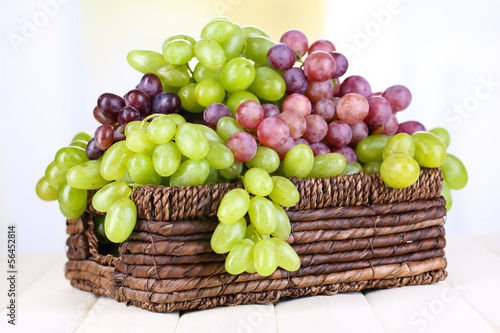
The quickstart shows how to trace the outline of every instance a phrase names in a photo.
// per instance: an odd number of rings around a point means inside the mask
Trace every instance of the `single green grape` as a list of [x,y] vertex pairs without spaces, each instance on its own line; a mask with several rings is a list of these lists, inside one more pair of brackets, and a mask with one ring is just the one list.
[[272,38],[265,32],[260,28],[256,26],[249,25],[242,27],[243,33],[244,31],[244,36],[246,39],[254,37],[264,37],[270,39]]
[[252,84],[256,76],[256,72],[254,67],[252,63],[248,60],[243,58],[234,58],[227,62],[222,69],[219,78],[220,82],[225,90],[232,93],[245,90],[249,88]]
[[226,169],[220,170],[219,171],[219,175],[223,177],[228,180],[234,179],[236,178],[242,173],[243,169],[243,163],[234,162],[232,166]]
[[418,163],[413,159],[407,156],[401,155],[392,155],[383,160],[380,169],[380,175],[386,186],[394,188],[404,188],[412,185],[419,179],[420,169]]
[[60,210],[64,217],[71,220],[72,219],[78,219],[85,211],[87,206],[86,202],[85,204],[76,210],[69,210],[59,205]]
[[291,226],[289,218],[287,214],[282,207],[274,202],[272,202],[276,212],[276,216],[277,222],[275,230],[270,234],[273,236],[283,240],[287,239],[290,235],[291,231]]
[[194,83],[190,83],[180,89],[178,95],[181,101],[181,106],[186,110],[193,113],[200,113],[204,111],[204,107],[199,104],[195,97],[195,92],[196,84]]
[[229,252],[237,243],[244,239],[245,234],[247,225],[245,218],[241,218],[231,224],[219,223],[212,235],[210,244],[211,244],[212,249],[215,253],[222,254]]
[[125,184],[131,184],[132,182],[129,176],[127,171],[125,171],[120,177],[115,180],[115,181],[127,183]]
[[241,239],[237,244],[233,246],[228,255],[225,262],[225,267],[226,271],[230,274],[237,275],[245,272],[253,261],[253,253],[255,244],[252,240],[248,239]]
[[89,161],[86,155],[86,151],[79,147],[65,147],[58,150],[55,157],[55,164],[61,172],[66,173],[70,169],[75,166],[83,163]]
[[53,201],[57,199],[58,190],[50,185],[44,176],[37,183],[36,188],[36,192],[38,197],[43,200],[46,201]]
[[210,169],[209,172],[209,174],[207,178],[204,183],[204,185],[218,184],[218,176],[219,174],[217,169]]
[[438,127],[430,130],[428,131],[436,136],[441,139],[441,140],[447,149],[448,148],[451,141],[449,132],[445,129],[440,127]]
[[336,176],[340,174],[345,170],[346,166],[346,158],[342,154],[334,153],[329,153],[321,155],[315,156],[313,166],[310,172],[307,177],[310,178],[327,178]]
[[194,54],[194,47],[190,42],[183,39],[178,39],[169,42],[163,49],[163,55],[167,63],[174,65],[181,65],[186,64],[193,58]]
[[243,132],[244,128],[237,122],[237,120],[231,117],[224,117],[220,118],[217,124],[216,131],[223,141],[225,142],[227,141],[229,137],[238,132]]
[[435,135],[431,133],[427,132],[417,132],[411,135],[414,141],[415,145],[415,153],[414,158],[420,166],[430,168],[435,168],[440,166],[445,161],[447,153],[446,152],[446,147],[442,141]]
[[249,161],[244,164],[249,168],[260,168],[264,169],[267,173],[272,173],[278,169],[280,162],[279,156],[276,151],[270,148],[263,146],[258,146],[255,156]]
[[225,42],[231,38],[235,32],[235,27],[233,23],[227,20],[223,19],[217,19],[210,22],[203,28],[201,33],[201,37],[213,40],[217,42],[217,43],[221,43]]
[[137,219],[137,209],[135,204],[130,198],[122,198],[115,202],[108,211],[105,220],[105,233],[107,238],[114,243],[120,243],[126,240],[131,234],[135,226]]
[[126,139],[126,145],[129,150],[135,153],[141,153],[143,154],[153,150],[157,145],[149,139],[148,136],[147,130],[140,130],[131,133]]
[[197,42],[194,47],[194,52],[196,57],[202,65],[209,68],[216,69],[221,68],[225,64],[226,58],[224,51],[220,45],[214,40],[206,38],[203,38]]
[[68,171],[66,175],[66,180],[69,185],[75,188],[87,190],[91,190],[98,189],[104,186],[110,182],[103,178],[100,172],[101,160],[92,160],[79,165],[75,166]]
[[133,152],[127,148],[126,141],[119,141],[111,146],[103,155],[100,170],[101,174],[104,179],[111,181],[117,179],[125,173],[127,165],[128,160],[133,154]]
[[151,73],[155,73],[159,67],[167,64],[162,54],[153,51],[139,50],[135,50],[128,53],[127,60],[130,66],[140,72],[144,74]]
[[271,239],[260,239],[254,247],[254,251],[253,256],[255,269],[258,274],[262,276],[268,276],[274,273],[278,266],[278,259],[277,250],[274,241]]
[[351,163],[347,163],[345,170],[339,175],[348,175],[357,174],[364,170],[360,163],[354,162],[349,162]]
[[223,86],[218,81],[207,79],[197,84],[195,88],[194,95],[197,101],[201,106],[206,107],[214,103],[220,103],[224,100],[225,96],[225,91]]
[[156,144],[162,144],[167,142],[171,140],[175,135],[177,128],[175,121],[170,117],[166,116],[162,116],[156,118],[152,120],[150,124],[146,130],[148,139],[152,142]]
[[95,215],[94,217],[93,215],[94,230],[98,238],[100,243],[111,243],[105,234],[105,226],[104,228],[105,222],[105,215]]
[[274,243],[276,247],[278,260],[278,266],[288,271],[292,272],[296,271],[300,268],[301,262],[299,257],[293,248],[287,243],[283,240],[278,238],[270,238]]
[[[125,126],[124,131],[125,136],[127,137],[132,133],[140,130],[141,128],[142,121],[134,121],[130,122]],[[148,126],[149,127],[150,122],[145,122],[144,125],[145,125],[144,127],[146,130]]]
[[79,148],[86,149],[87,145],[87,141],[81,140],[75,140],[71,142],[70,146],[81,147]]
[[283,164],[284,171],[287,177],[292,177],[303,178],[307,177],[313,168],[314,164],[314,155],[312,149],[308,145],[302,144],[298,144],[291,149],[286,155]]
[[245,44],[245,38],[243,30],[238,24],[233,23],[235,30],[233,35],[229,39],[224,42],[220,44],[226,56],[226,59],[229,60],[234,58],[238,56],[244,50]]
[[243,178],[243,183],[247,191],[253,195],[265,197],[272,191],[273,187],[273,183],[271,178],[268,172],[263,169],[259,168],[250,168],[245,174]]
[[80,140],[86,142],[88,142],[92,137],[91,135],[85,132],[79,132],[73,137],[72,142],[74,142]]
[[193,77],[197,83],[201,82],[208,79],[214,80],[218,81],[221,68],[217,69],[212,69],[204,66],[200,63],[197,63],[197,64],[194,69],[193,73]]
[[87,202],[87,190],[78,189],[71,187],[65,180],[58,188],[57,198],[60,206],[69,211],[79,211],[82,206],[86,206]]
[[452,194],[449,186],[447,182],[443,180],[441,195],[442,196],[445,198],[446,202],[446,203],[445,207],[448,212],[451,209],[452,205]]
[[115,181],[102,187],[100,190],[95,193],[92,199],[92,205],[96,210],[104,213],[108,212],[111,207],[114,203],[120,199],[128,197],[131,193],[131,190],[127,184],[123,182],[119,181]]
[[277,101],[281,99],[285,94],[286,89],[286,85],[284,80],[280,74],[275,70],[269,67],[261,67],[256,69],[255,73],[255,79],[252,84],[250,88],[255,94],[259,98],[269,101]]
[[151,184],[156,186],[161,183],[161,177],[155,170],[151,157],[145,154],[133,154],[129,159],[127,165],[127,171],[132,182],[143,185]]
[[186,122],[185,118],[181,115],[180,114],[172,113],[173,114],[168,114],[167,116],[173,119],[177,126],[180,126],[182,124],[186,123]]
[[204,184],[209,175],[210,168],[209,164],[205,159],[197,160],[190,159],[181,163],[179,167],[174,174],[170,177],[170,187],[177,186],[195,186]]
[[205,135],[195,124],[186,123],[179,126],[176,133],[175,137],[175,141],[178,148],[182,155],[195,160],[201,159],[205,157],[208,153],[209,149],[209,145],[208,140]]
[[230,224],[234,223],[238,220],[243,218],[247,213],[250,206],[250,198],[248,192],[243,189],[234,189],[225,194],[222,199],[217,212],[217,216],[220,222],[224,224]]
[[199,124],[195,124],[205,135],[208,140],[215,141],[223,144],[226,143],[222,139],[217,133],[216,131],[215,131],[211,128],[205,125]]
[[444,180],[446,181],[450,188],[455,190],[459,190],[465,187],[468,181],[468,174],[466,169],[463,163],[455,156],[451,154],[447,154],[447,156],[444,162],[440,167],[442,171]]
[[415,154],[415,145],[413,140],[411,136],[406,133],[398,133],[391,137],[383,149],[383,159],[387,158],[388,156],[397,154],[407,156],[413,158]]
[[289,207],[293,207],[298,203],[300,199],[300,195],[297,189],[293,183],[288,179],[284,177],[280,176],[272,176],[271,178],[273,181],[273,189],[269,195],[269,198],[278,204],[282,206]]
[[59,187],[62,182],[66,179],[66,173],[61,171],[57,166],[55,162],[56,161],[52,161],[48,166],[45,171],[45,177],[44,177],[49,184],[54,187]]
[[172,41],[182,39],[188,41],[193,47],[196,43],[196,40],[191,36],[183,34],[178,34],[180,35],[175,35],[170,37],[164,41],[162,48],[163,50],[166,46],[166,45]]
[[383,161],[383,150],[386,145],[390,139],[390,136],[380,135],[372,135],[365,138],[360,141],[357,145],[355,149],[356,154],[359,161],[366,163],[374,161]]
[[[253,60],[254,62],[259,64],[264,65],[268,64],[267,58],[267,54],[270,48],[276,44],[270,39],[265,37],[259,36],[255,36],[257,37],[252,37],[246,38],[246,44],[247,44],[245,52],[249,59]],[[245,30],[245,28],[242,29]]]
[[251,222],[256,230],[261,234],[269,235],[275,230],[277,223],[276,211],[271,201],[263,197],[259,196],[255,196],[250,199],[250,205],[248,211],[249,216]]
[[158,68],[155,72],[161,80],[165,84],[172,87],[184,87],[190,83],[190,75],[188,71],[188,65],[174,65],[168,64]]
[[382,162],[378,161],[374,161],[364,164],[363,168],[363,172],[368,175],[374,174],[380,172],[380,169]]
[[232,166],[234,162],[234,158],[233,154],[230,149],[220,142],[209,140],[209,150],[206,159],[210,166],[210,168],[219,170],[222,169],[226,169]]
[[260,103],[260,102],[259,98],[252,93],[247,91],[237,91],[239,92],[232,93],[228,98],[226,104],[232,112],[234,117],[235,116],[238,106],[245,101],[250,100],[252,100]]
[[159,175],[163,177],[168,177],[175,173],[179,167],[181,162],[181,154],[175,143],[171,141],[167,142],[168,143],[158,145],[154,150],[152,157],[152,160],[154,168]]

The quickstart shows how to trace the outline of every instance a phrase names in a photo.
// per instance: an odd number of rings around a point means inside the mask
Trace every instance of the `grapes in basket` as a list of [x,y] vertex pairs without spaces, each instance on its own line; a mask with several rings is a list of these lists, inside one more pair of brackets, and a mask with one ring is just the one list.
[[69,219],[76,219],[86,211],[90,190],[93,209],[106,214],[102,236],[114,243],[124,242],[133,231],[137,220],[137,209],[131,195],[138,187],[149,184],[157,186],[192,186],[239,182],[242,186],[227,192],[216,211],[219,223],[211,238],[213,252],[226,255],[225,268],[229,274],[253,273],[268,276],[278,268],[295,272],[300,266],[300,258],[287,241],[292,229],[285,209],[298,205],[300,194],[290,178],[340,177],[360,173],[380,177],[387,187],[402,189],[418,182],[421,168],[441,168],[444,176],[443,189],[447,209],[451,208],[451,191],[463,188],[467,182],[467,172],[461,161],[446,151],[451,138],[444,128],[435,128],[429,131],[418,121],[398,122],[397,115],[408,108],[412,99],[409,89],[402,85],[394,85],[375,93],[366,78],[358,75],[344,76],[348,69],[348,61],[329,40],[310,41],[300,30],[287,30],[276,43],[262,29],[252,26],[242,27],[226,18],[219,18],[208,22],[197,39],[187,35],[175,35],[165,40],[160,51],[132,50],[127,57],[129,64],[144,75],[135,88],[122,95],[105,93],[98,97],[92,116],[100,123],[92,135],[82,132],[77,134],[68,146],[60,149],[36,186],[37,196],[46,201],[57,200],[63,215]]

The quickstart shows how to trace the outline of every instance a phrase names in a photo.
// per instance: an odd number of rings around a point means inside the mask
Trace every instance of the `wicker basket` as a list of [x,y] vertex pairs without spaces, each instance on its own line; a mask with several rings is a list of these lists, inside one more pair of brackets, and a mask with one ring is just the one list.
[[210,246],[211,234],[217,225],[216,210],[225,193],[242,184],[224,184],[205,186],[174,188],[147,186],[137,189],[132,196],[138,207],[138,222],[132,235],[119,248],[120,258],[100,253],[102,247],[94,231],[93,215],[98,214],[91,206],[80,219],[67,221],[68,242],[66,276],[74,287],[100,295],[104,295],[152,311],[164,312],[256,303],[262,304],[277,302],[280,298],[354,291],[372,288],[387,288],[435,283],[446,278],[444,251],[445,200],[441,197],[442,175],[440,169],[423,169],[417,182],[413,186],[399,190],[385,187],[378,174],[371,175],[361,174],[320,179],[292,179],[302,197],[297,206],[287,210],[292,226],[292,232],[288,240],[299,255],[303,266],[297,271],[292,273],[279,269],[269,277],[245,273],[234,277],[224,271],[224,256],[213,253]]

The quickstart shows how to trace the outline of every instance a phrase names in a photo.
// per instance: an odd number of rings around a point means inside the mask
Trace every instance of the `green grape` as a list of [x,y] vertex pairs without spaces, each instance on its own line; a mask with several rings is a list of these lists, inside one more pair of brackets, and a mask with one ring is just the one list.
[[215,141],[224,144],[224,140],[218,135],[216,131],[215,131],[211,128],[205,125],[199,124],[195,124],[203,133],[204,131],[204,133],[208,140]]
[[93,216],[94,228],[95,233],[98,238],[99,238],[99,242],[106,243],[110,243],[105,234],[104,223],[105,225],[105,215],[95,215],[97,216]]
[[209,172],[209,174],[207,178],[204,183],[204,185],[206,185],[217,184],[218,180],[218,174],[219,176],[218,170],[214,169],[210,169]]
[[127,165],[128,160],[134,153],[128,149],[125,141],[119,141],[111,146],[104,154],[102,158],[101,166],[100,171],[104,179],[111,181],[117,179],[125,173]]
[[286,86],[285,82],[282,77],[278,72],[271,68],[267,67],[259,67],[256,71],[255,79],[252,84],[250,88],[258,97],[268,101],[277,101],[281,99],[285,94]]
[[217,42],[217,43],[221,43],[225,42],[231,38],[235,32],[235,27],[233,23],[225,19],[217,19],[210,22],[203,28],[201,33],[201,37],[213,40]]
[[127,60],[130,66],[140,72],[144,74],[151,73],[155,73],[159,67],[167,64],[162,54],[153,51],[139,50],[135,50],[128,53]]
[[248,192],[243,189],[234,189],[225,194],[222,199],[217,212],[217,216],[220,222],[224,224],[230,224],[234,223],[238,220],[243,218],[247,213],[250,206],[250,198]]
[[270,238],[274,243],[276,247],[277,254],[278,260],[278,266],[288,271],[292,272],[296,271],[300,268],[301,262],[299,257],[293,248],[287,243],[285,241],[278,238]]
[[372,161],[374,162],[369,162],[363,165],[363,172],[368,175],[374,174],[380,172],[380,169],[382,162],[378,161]]
[[165,116],[154,118],[146,130],[148,139],[152,142],[156,144],[162,144],[167,142],[171,140],[175,135],[177,128],[175,121],[171,117]]
[[289,218],[287,214],[282,207],[274,202],[272,202],[276,212],[276,214],[277,222],[275,230],[270,234],[273,236],[284,240],[288,238],[291,232],[291,226]]
[[255,229],[261,234],[269,235],[275,230],[277,223],[276,211],[271,201],[263,197],[259,196],[253,196],[250,201],[250,205],[248,211],[251,223],[253,224]]
[[69,210],[59,205],[60,210],[64,217],[71,220],[72,219],[78,219],[85,211],[87,206],[86,202],[85,204],[76,210]]
[[268,195],[272,191],[273,187],[273,183],[270,176],[268,172],[263,169],[259,168],[250,168],[245,174],[243,181],[245,188],[248,192],[257,196],[261,196],[263,197]]
[[275,172],[272,173],[272,176],[279,176],[286,177],[286,173],[285,175],[283,164],[284,164],[283,161],[280,161],[280,163],[278,167]]
[[246,26],[245,25],[242,29],[244,33],[244,36],[246,39],[254,37],[264,37],[270,39],[272,38],[268,35],[268,34],[258,27],[250,25]]
[[129,176],[127,171],[125,171],[120,177],[115,180],[116,181],[121,182],[123,182],[127,184],[133,183],[132,182]]
[[131,190],[127,184],[120,181],[116,181],[106,185],[96,192],[92,199],[92,205],[96,210],[104,213],[108,212],[111,207],[114,203],[120,199],[128,197],[131,193]]
[[194,69],[193,73],[193,77],[197,83],[208,79],[215,80],[219,80],[219,74],[221,70],[221,68],[217,69],[212,69],[204,66],[200,63],[197,63],[197,64]]
[[143,185],[151,184],[156,186],[161,183],[161,177],[155,170],[151,157],[145,154],[133,154],[129,159],[127,165],[127,171],[132,182]]
[[179,126],[176,133],[175,138],[176,144],[180,152],[185,156],[191,159],[196,160],[204,158],[208,153],[209,149],[209,145],[208,140],[205,135],[195,124],[186,123]]
[[[143,121],[133,121],[131,122],[130,122],[125,126],[124,131],[125,136],[127,137],[132,133],[140,130],[140,129],[142,122]],[[150,122],[145,122],[145,127],[143,128],[147,129],[147,127],[149,127]]]
[[230,274],[237,275],[246,271],[253,261],[253,253],[255,244],[252,240],[248,239],[243,239],[233,246],[228,255],[225,262],[225,267],[226,271]]
[[48,166],[45,171],[45,177],[44,177],[49,184],[54,187],[59,187],[62,182],[66,179],[66,173],[61,171],[56,165],[55,160],[48,165]]
[[237,120],[231,117],[224,117],[220,118],[217,124],[217,133],[225,143],[227,141],[229,137],[238,132],[243,132],[244,128],[240,125],[238,124]]
[[162,177],[162,180],[161,185],[166,187],[170,187],[170,177]]
[[252,84],[256,76],[256,72],[253,65],[249,60],[242,58],[234,58],[227,62],[221,70],[219,79],[221,83],[225,90],[232,93],[245,90],[249,88]]
[[371,135],[361,140],[357,145],[355,149],[356,154],[359,161],[366,163],[374,161],[383,161],[383,150],[386,145],[390,139],[390,137],[385,135]]
[[180,35],[175,35],[170,37],[164,41],[162,48],[163,50],[166,46],[166,45],[172,41],[182,39],[188,41],[193,47],[196,43],[196,42],[194,38],[188,35],[182,34],[178,34]]
[[86,155],[86,151],[84,149],[77,147],[65,147],[58,150],[55,157],[55,164],[61,172],[66,173],[70,169],[75,166],[83,163],[89,161]]
[[163,55],[168,64],[175,65],[181,65],[186,64],[193,58],[194,54],[194,47],[190,42],[183,39],[177,39],[179,40],[174,40],[168,43],[163,49]]
[[444,144],[446,148],[448,148],[450,143],[450,135],[446,129],[439,127],[429,130],[429,132],[439,137]]
[[427,132],[417,132],[411,135],[414,141],[415,145],[415,153],[414,157],[418,164],[423,167],[431,168],[435,168],[440,166],[445,160],[447,155],[445,146],[443,142],[435,135],[431,133]]
[[380,169],[380,175],[386,186],[394,188],[404,188],[413,185],[418,180],[420,171],[418,163],[413,159],[407,156],[401,155],[392,155],[383,160]]
[[347,163],[345,170],[339,175],[348,175],[357,174],[364,170],[360,163],[354,162],[349,162],[351,163]]
[[262,239],[257,242],[254,248],[253,256],[255,269],[258,274],[262,276],[268,276],[274,273],[278,266],[278,259],[277,250],[274,241],[271,239]]
[[241,163],[235,162],[232,166],[226,169],[220,170],[219,169],[219,174],[226,179],[230,180],[233,179],[237,178],[241,173],[243,170],[243,163]]
[[197,101],[201,106],[206,107],[211,104],[216,103],[220,103],[224,100],[225,96],[225,91],[223,86],[217,81],[208,79],[201,82],[196,85],[194,95]]
[[194,52],[196,56],[200,63],[206,67],[213,69],[217,69],[222,67],[225,64],[226,58],[224,51],[220,45],[214,40],[208,39],[201,39],[195,44],[194,48]]
[[209,176],[209,172],[210,168],[209,164],[205,159],[197,160],[190,159],[181,163],[179,167],[174,174],[170,177],[170,186],[195,186],[203,184]]
[[195,97],[195,92],[196,84],[192,83],[185,86],[180,89],[178,95],[181,101],[181,106],[186,110],[193,113],[200,113],[204,111],[204,107],[199,104]]
[[256,271],[255,266],[253,260],[252,262],[245,272],[252,274],[257,272]]
[[312,149],[308,145],[302,144],[298,144],[291,149],[286,155],[283,164],[284,172],[288,178],[292,177],[303,178],[307,177],[313,168],[314,164],[314,155]]
[[105,233],[107,238],[114,243],[120,243],[126,240],[132,232],[135,226],[137,219],[137,209],[135,204],[130,198],[122,198],[115,202],[109,209],[105,219]]
[[244,239],[245,234],[247,225],[246,220],[242,217],[233,223],[229,224],[219,223],[212,235],[210,244],[211,244],[212,249],[215,253],[222,254],[229,252],[237,243]]
[[86,149],[87,145],[87,141],[81,140],[75,140],[71,142],[70,146],[81,147],[79,148]]
[[177,126],[181,126],[179,125],[186,123],[186,121],[184,117],[179,114],[174,113],[167,115],[167,116],[173,119]]
[[279,156],[276,151],[270,148],[263,146],[258,146],[255,156],[249,161],[244,164],[249,168],[260,168],[264,169],[267,173],[272,173],[278,169],[280,162]]
[[87,202],[87,190],[72,188],[65,180],[58,188],[57,198],[60,206],[70,211],[76,211],[80,210],[82,206],[86,206]]
[[253,241],[253,237],[256,236],[254,232],[254,228],[252,224],[248,224],[245,235],[245,238],[252,239]]
[[346,161],[345,157],[341,154],[335,153],[326,153],[328,154],[319,155],[314,157],[314,163],[312,168],[310,172],[307,177],[310,178],[324,178],[333,177],[338,175],[345,170],[346,166]]
[[452,205],[452,194],[449,186],[447,182],[443,180],[441,195],[442,196],[445,198],[446,202],[446,203],[445,207],[448,212],[451,209]]
[[270,178],[273,180],[273,189],[269,195],[269,198],[278,204],[282,206],[289,207],[293,207],[298,203],[300,199],[300,195],[297,189],[293,183],[288,179],[284,177],[278,176],[274,176]]
[[91,135],[85,132],[79,132],[73,137],[72,142],[74,142],[80,140],[85,141],[83,142],[88,142],[92,137]]
[[252,93],[247,91],[237,91],[239,92],[232,93],[228,98],[226,104],[232,112],[234,117],[235,116],[238,106],[245,101],[250,100],[252,100],[260,103],[260,102],[259,98]]
[[163,83],[169,86],[174,87],[184,87],[190,83],[190,75],[188,71],[188,65],[177,65],[179,66],[167,64],[158,68],[156,71],[156,73]]
[[243,30],[238,24],[234,24],[235,31],[233,35],[226,41],[220,44],[226,56],[226,59],[229,60],[234,58],[238,56],[243,50],[245,46],[245,38]]
[[53,201],[57,199],[58,190],[50,185],[44,176],[37,182],[36,189],[36,193],[39,198],[45,201]]
[[129,150],[135,153],[146,153],[153,150],[157,145],[149,139],[148,136],[147,130],[140,130],[131,133],[126,139],[126,145]]
[[465,187],[468,181],[468,174],[466,169],[460,159],[455,156],[451,154],[447,154],[447,156],[444,162],[440,167],[442,171],[444,180],[446,181],[450,188],[455,190],[459,190]]
[[258,36],[256,37],[250,37],[246,39],[246,44],[247,44],[246,48],[245,53],[248,57],[256,63],[263,65],[268,64],[267,58],[267,54],[270,48],[276,44],[270,39],[265,37]]
[[172,175],[178,169],[181,162],[181,154],[177,146],[174,142],[171,141],[164,144],[159,145],[155,148],[153,153],[152,160],[154,168],[159,175],[163,177],[168,177]]
[[104,186],[110,182],[103,178],[100,172],[101,160],[93,160],[82,164],[75,166],[68,171],[66,175],[66,180],[69,185],[73,187],[78,189],[91,190],[98,189]]
[[383,149],[383,159],[384,159],[391,155],[397,154],[407,156],[413,158],[415,154],[415,145],[411,136],[405,133],[398,133],[390,138],[386,145]]
[[232,166],[234,162],[234,157],[232,152],[224,144],[215,141],[209,140],[209,150],[206,159],[210,166],[210,168],[219,170],[222,169],[226,169]]

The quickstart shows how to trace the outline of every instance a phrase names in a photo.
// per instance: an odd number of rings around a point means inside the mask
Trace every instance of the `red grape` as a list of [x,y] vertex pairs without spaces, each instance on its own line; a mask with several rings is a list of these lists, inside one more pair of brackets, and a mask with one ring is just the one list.
[[288,124],[290,132],[290,137],[295,140],[300,138],[306,130],[306,121],[304,117],[300,112],[294,111],[283,111],[278,117],[284,120]]
[[309,55],[316,51],[324,51],[330,53],[336,51],[336,49],[333,43],[329,41],[324,39],[320,39],[311,44],[309,48],[308,53]]
[[119,111],[126,105],[125,100],[121,97],[117,95],[110,93],[103,93],[98,99],[97,105],[103,116],[115,122],[117,122]]
[[139,84],[138,83],[137,89],[138,89],[146,93],[150,98],[150,100],[153,100],[155,96],[162,92],[162,84],[160,79],[156,75],[152,73],[148,73],[143,76]]
[[106,151],[114,142],[114,131],[111,127],[110,125],[100,125],[96,130],[94,136],[95,142],[97,147],[101,150]]
[[354,147],[363,139],[367,137],[369,134],[369,129],[365,122],[360,122],[355,124],[349,125],[351,127],[352,135],[351,142],[350,140],[349,146]]
[[277,117],[272,116],[262,120],[257,129],[257,136],[261,143],[270,148],[275,149],[280,147],[286,143],[288,138],[290,135],[290,131],[287,123],[283,120]]
[[336,113],[339,119],[350,125],[358,123],[365,119],[369,112],[369,104],[365,97],[359,94],[355,93],[351,93],[345,95],[341,97],[336,107]]
[[311,114],[305,118],[307,123],[305,134],[304,132],[303,138],[312,143],[318,142],[322,140],[326,136],[328,129],[328,125],[324,119],[320,116],[316,114]]
[[358,75],[354,75],[349,77],[344,80],[340,86],[340,95],[341,97],[347,94],[352,93],[356,93],[361,95],[367,98],[371,95],[372,90],[370,85],[366,79]]
[[305,96],[301,94],[295,93],[286,97],[282,105],[282,111],[296,111],[301,113],[305,118],[311,113],[312,109],[312,105],[310,100]]
[[276,106],[272,104],[262,104],[262,107],[264,111],[264,118],[266,118],[274,116],[279,116],[280,112],[279,108]]
[[387,122],[392,115],[392,111],[390,103],[383,97],[379,96],[372,96],[367,99],[369,106],[369,112],[364,121],[368,126],[378,127]]
[[406,109],[409,105],[411,103],[412,97],[411,93],[408,88],[402,85],[395,85],[386,89],[382,96],[388,100],[392,108],[392,111],[395,112],[401,111]]
[[118,118],[119,123],[123,126],[126,126],[129,122],[134,121],[140,120],[141,116],[140,112],[135,108],[131,106],[125,106],[120,112]]
[[310,81],[308,82],[308,86],[305,92],[305,94],[309,99],[311,103],[315,104],[323,99],[329,99],[333,97],[334,89],[334,84],[332,80],[327,80],[322,82]]
[[296,61],[296,55],[290,46],[282,43],[278,43],[270,48],[267,54],[267,59],[270,66],[278,70],[286,70],[292,68]]
[[97,147],[96,143],[94,138],[91,138],[87,144],[86,151],[86,155],[89,160],[96,160],[100,158],[104,153],[104,151],[103,151]]
[[137,89],[135,89],[128,92],[124,97],[126,105],[133,107],[139,112],[142,118],[146,117],[151,114],[151,101],[147,93]]
[[329,147],[323,143],[321,142],[315,142],[317,143],[310,144],[310,146],[313,152],[314,156],[317,156],[329,153],[331,152]]
[[326,136],[329,142],[333,145],[339,147],[347,146],[350,142],[352,138],[352,130],[350,126],[342,121],[338,120],[336,121],[332,121],[328,126],[328,131]]
[[248,100],[241,103],[238,107],[236,113],[236,119],[241,126],[247,129],[252,130],[256,130],[258,126],[264,117],[264,110],[258,102],[252,100]]
[[329,99],[322,99],[315,104],[314,108],[313,113],[321,116],[328,122],[333,120],[335,115],[335,104],[336,104],[333,100]]
[[399,127],[399,123],[396,116],[394,115],[392,115],[390,119],[384,124],[384,128],[382,134],[386,135],[391,136],[397,133]]
[[302,138],[298,138],[300,139],[294,140],[295,144],[296,145],[301,144],[305,144],[311,147],[311,144],[306,140]]
[[168,92],[160,92],[153,100],[153,105],[152,105],[154,114],[155,113],[168,114],[175,113],[179,111],[181,107],[181,103],[180,98],[176,94]]
[[336,71],[336,66],[335,59],[328,53],[324,51],[316,51],[309,55],[306,59],[304,63],[304,73],[309,79],[313,81],[322,82],[328,80],[332,78]]
[[331,52],[332,57],[335,59],[336,63],[336,71],[334,75],[333,74],[333,78],[338,78],[344,75],[346,72],[348,68],[348,61],[346,57],[342,54],[337,52]]
[[211,104],[204,110],[203,115],[203,119],[206,124],[210,127],[215,130],[218,122],[220,118],[225,117],[233,117],[233,115],[230,109],[225,105],[221,103],[215,103]]
[[357,162],[357,156],[355,152],[352,148],[345,146],[347,147],[333,147],[331,150],[332,153],[337,153],[341,154],[346,158],[346,162],[348,163],[353,162]]
[[288,138],[285,144],[280,147],[274,149],[278,154],[281,161],[283,161],[285,157],[289,150],[293,148],[296,145],[294,141],[291,137],[288,137]]
[[126,138],[124,131],[124,126],[123,126],[119,124],[114,124],[110,126],[112,128],[114,132],[113,134],[114,142],[125,140]]
[[94,118],[100,123],[102,124],[109,125],[116,123],[115,122],[105,117],[101,112],[97,106],[96,106],[93,111]]
[[283,78],[285,82],[286,86],[286,94],[301,93],[301,94],[306,91],[308,83],[308,79],[301,68],[290,68],[283,74]]
[[227,141],[226,145],[232,152],[234,156],[234,161],[240,163],[244,163],[250,160],[255,156],[257,149],[257,145],[256,141],[254,137],[248,133],[244,132],[237,132],[230,136]]
[[308,41],[306,35],[302,32],[298,30],[288,30],[282,35],[280,39],[280,43],[284,43],[291,47],[292,50],[301,57],[305,55],[308,50]]
[[417,121],[407,121],[407,122],[400,123],[398,128],[397,133],[406,133],[410,135],[411,135],[416,132],[422,131],[426,131],[426,129],[424,125]]

